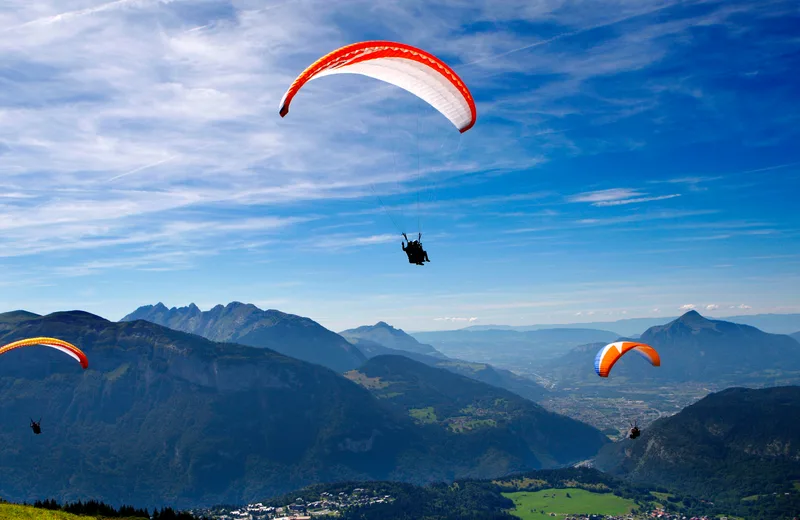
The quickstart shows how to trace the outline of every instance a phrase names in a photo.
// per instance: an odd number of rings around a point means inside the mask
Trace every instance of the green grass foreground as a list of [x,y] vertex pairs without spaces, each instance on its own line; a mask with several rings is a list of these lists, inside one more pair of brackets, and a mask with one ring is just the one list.
[[[106,519],[111,517],[95,516],[85,516],[59,511],[36,508],[29,506],[10,504],[0,504],[0,517],[4,520],[84,520]],[[116,517],[112,520],[143,520],[139,517],[128,517],[122,518]]]
[[[503,493],[504,496],[512,500],[517,507],[510,513],[524,520],[537,519],[548,513],[567,514],[576,514],[585,513],[609,515],[620,515],[628,513],[636,507],[635,503],[631,500],[621,498],[611,493],[595,493],[577,488],[550,488],[538,491],[528,492]],[[568,493],[571,498],[566,497]]]

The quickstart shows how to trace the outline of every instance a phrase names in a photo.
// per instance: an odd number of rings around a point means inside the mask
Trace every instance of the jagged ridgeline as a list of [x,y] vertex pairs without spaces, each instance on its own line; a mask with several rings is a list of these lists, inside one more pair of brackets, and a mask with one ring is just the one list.
[[186,307],[169,309],[161,303],[140,307],[120,321],[144,320],[177,330],[202,336],[213,341],[231,342],[261,348],[268,348],[285,355],[325,366],[339,372],[344,372],[359,366],[367,359],[359,350],[343,338],[310,319],[274,310],[262,310],[251,304],[232,302],[225,306],[219,304],[208,311],[202,311],[193,304]]
[[[494,477],[494,467],[478,463],[496,449],[504,457],[509,447],[454,444],[450,431],[420,426],[414,419],[333,370],[286,356],[269,349],[217,342],[141,320],[115,323],[86,312],[60,312],[42,317],[16,314],[0,318],[0,341],[7,342],[27,337],[48,336],[63,338],[80,347],[89,358],[89,369],[83,370],[62,353],[51,349],[22,349],[6,353],[0,364],[0,443],[0,496],[18,502],[52,498],[60,502],[96,499],[113,505],[134,504],[138,507],[187,507],[225,503],[244,503],[319,482],[382,479],[421,483],[467,477]],[[542,460],[566,460],[571,455],[549,441],[553,436],[568,446],[571,432],[544,426],[541,431]],[[42,435],[32,435],[27,423],[31,417],[42,418]],[[506,439],[510,444],[524,442],[511,431]]]

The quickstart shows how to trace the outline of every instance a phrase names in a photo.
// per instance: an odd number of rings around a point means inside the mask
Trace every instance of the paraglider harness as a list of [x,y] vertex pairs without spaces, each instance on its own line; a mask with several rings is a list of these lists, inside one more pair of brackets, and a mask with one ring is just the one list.
[[640,436],[641,432],[639,428],[638,427],[637,421],[633,421],[635,422],[631,423],[631,428],[628,435],[629,439],[635,439]]
[[41,434],[41,426],[40,428],[41,419],[37,422],[33,421],[32,417],[30,426],[32,429],[34,434]]
[[418,234],[418,239],[414,241],[410,241],[405,233],[402,234],[408,244],[401,242],[403,251],[407,254],[409,262],[410,263],[418,265],[424,265],[424,262],[430,262],[426,251],[421,247],[421,233]]

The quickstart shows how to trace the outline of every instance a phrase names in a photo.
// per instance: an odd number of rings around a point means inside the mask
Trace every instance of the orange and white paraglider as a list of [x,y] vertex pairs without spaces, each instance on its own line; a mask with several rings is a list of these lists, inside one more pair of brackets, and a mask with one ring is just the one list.
[[609,373],[614,365],[622,356],[631,351],[635,351],[646,359],[651,365],[656,367],[660,366],[660,357],[657,351],[649,345],[643,343],[627,341],[620,341],[607,345],[597,353],[595,360],[595,370],[598,376],[603,377],[608,377]]
[[[12,342],[0,347],[0,355],[4,354],[12,350],[25,347],[36,346],[46,346],[60,351],[68,355],[78,362],[84,370],[88,368],[88,357],[78,347],[68,342],[56,338],[46,337],[33,337]],[[30,426],[34,434],[38,435],[42,433],[41,428],[41,417],[38,422],[31,419]]]
[[0,347],[0,355],[18,348],[33,346],[44,346],[56,349],[68,355],[80,363],[84,370],[88,368],[88,359],[84,353],[77,347],[68,342],[56,338],[44,337],[36,337],[15,341]]

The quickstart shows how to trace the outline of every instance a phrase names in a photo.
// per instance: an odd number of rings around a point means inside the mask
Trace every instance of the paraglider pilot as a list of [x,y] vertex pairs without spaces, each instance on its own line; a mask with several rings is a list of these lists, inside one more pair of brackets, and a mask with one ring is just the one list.
[[424,265],[424,262],[430,262],[427,252],[421,247],[421,233],[418,234],[418,239],[414,241],[410,241],[405,233],[402,233],[407,243],[408,244],[401,242],[403,251],[407,254],[409,262],[418,265]]
[[33,421],[31,417],[31,422],[30,426],[32,429],[34,434],[38,434],[37,435],[41,433],[41,426],[40,428],[41,419],[37,422]]
[[636,421],[633,421],[635,422],[631,424],[631,428],[629,432],[629,436],[627,436],[631,439],[636,439],[641,434],[640,430]]

